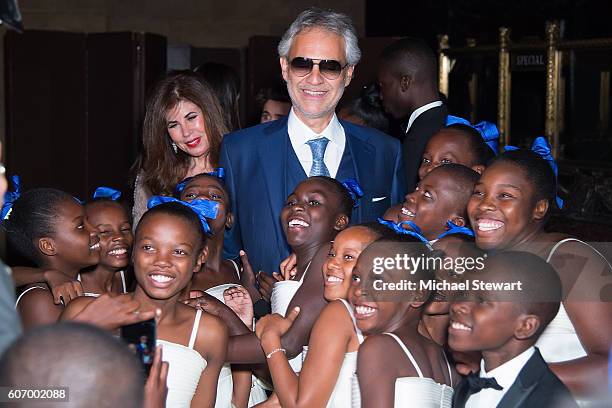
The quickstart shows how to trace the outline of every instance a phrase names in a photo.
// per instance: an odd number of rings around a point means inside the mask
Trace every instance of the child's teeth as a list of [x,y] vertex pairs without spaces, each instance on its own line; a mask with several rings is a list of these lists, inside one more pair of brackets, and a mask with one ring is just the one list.
[[327,279],[328,282],[343,282],[343,279],[333,276],[328,276]]
[[478,227],[478,230],[483,231],[490,231],[495,230],[501,228],[504,224],[503,222],[491,220],[486,220],[488,221],[480,221],[477,223]]
[[357,314],[361,314],[362,315],[373,313],[375,310],[375,309],[365,306],[356,306],[356,310]]
[[116,249],[109,252],[110,255],[122,255],[127,253],[127,250],[124,248],[119,248],[121,249]]
[[98,250],[100,247],[99,241],[98,243],[94,244],[90,246],[90,250]]
[[151,279],[152,279],[157,282],[162,283],[164,283],[170,281],[175,278],[163,275],[151,275]]
[[411,217],[414,217],[415,215],[415,213],[403,207],[401,209],[401,213],[404,215]]
[[309,224],[301,220],[297,219],[292,219],[294,220],[290,220],[288,224],[290,227],[299,226],[305,227],[309,227]]
[[452,328],[456,330],[471,331],[471,328],[458,322],[452,322],[451,325]]

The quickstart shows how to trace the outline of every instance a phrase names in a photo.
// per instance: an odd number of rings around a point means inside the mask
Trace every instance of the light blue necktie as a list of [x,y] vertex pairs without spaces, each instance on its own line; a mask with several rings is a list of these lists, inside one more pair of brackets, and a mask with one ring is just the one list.
[[310,140],[306,142],[312,150],[313,161],[309,176],[325,176],[329,177],[330,174],[324,162],[324,156],[326,147],[330,140],[325,137],[321,137],[321,138]]

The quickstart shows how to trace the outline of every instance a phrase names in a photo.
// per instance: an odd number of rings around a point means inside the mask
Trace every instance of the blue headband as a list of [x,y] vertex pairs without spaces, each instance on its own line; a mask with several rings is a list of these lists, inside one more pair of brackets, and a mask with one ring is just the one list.
[[474,233],[470,228],[466,227],[465,226],[461,227],[455,224],[451,221],[447,219],[447,227],[448,229],[437,238],[438,240],[443,238],[446,236],[456,234],[461,234],[466,235],[472,237],[474,237]]
[[359,205],[359,199],[364,196],[364,192],[359,184],[356,179],[352,178],[345,180],[341,183],[347,191],[353,202],[353,208],[357,208]]
[[[225,172],[223,167],[220,167],[211,172],[203,173],[202,174],[208,175],[219,178],[220,180],[224,181],[225,177]],[[178,183],[175,188],[176,193],[179,194],[183,191],[185,187],[190,181],[196,177],[200,176],[198,175],[190,177],[189,177]]]
[[18,175],[11,176],[11,180],[13,187],[13,191],[7,190],[4,195],[4,202],[0,211],[0,220],[8,219],[12,210],[14,203],[20,196],[21,192],[20,183],[20,179]]
[[95,191],[93,195],[93,200],[100,199],[109,199],[113,201],[117,201],[121,196],[121,192],[112,188],[106,187],[98,187]]
[[[418,239],[426,245],[429,250],[433,250],[429,240],[422,235],[421,230],[414,222],[410,221],[404,221],[399,223],[395,223],[391,221],[385,220],[381,218],[376,219],[380,225],[381,224],[391,229],[399,234],[412,236]],[[407,225],[411,228],[407,229],[402,226]]]
[[203,229],[206,234],[210,234],[211,231],[206,218],[215,219],[218,213],[218,203],[210,200],[195,200],[191,202],[187,202],[176,199],[172,197],[160,196],[153,196],[148,200],[147,207],[149,209],[161,204],[173,202],[176,202],[194,211],[200,220]]
[[[558,168],[556,163],[551,153],[551,148],[546,137],[542,136],[537,136],[534,140],[532,144],[531,150],[537,154],[542,158],[548,162],[552,169],[556,180],[557,180],[558,176]],[[557,205],[560,209],[563,208],[563,200],[556,194],[556,201]],[[505,151],[519,150],[519,148],[514,146],[506,146]]]
[[494,123],[485,121],[483,121],[473,126],[470,122],[463,118],[451,115],[448,115],[446,121],[446,127],[455,124],[462,124],[470,127],[474,129],[479,132],[484,141],[494,153],[496,156],[498,153],[499,135],[499,131]]

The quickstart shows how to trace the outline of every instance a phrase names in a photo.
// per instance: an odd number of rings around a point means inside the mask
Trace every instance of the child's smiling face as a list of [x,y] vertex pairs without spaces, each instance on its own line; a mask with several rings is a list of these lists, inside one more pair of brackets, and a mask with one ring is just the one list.
[[218,211],[216,219],[207,219],[214,237],[218,233],[222,233],[226,228],[230,228],[233,224],[233,217],[229,209],[229,197],[221,182],[217,177],[208,175],[201,175],[195,177],[189,181],[181,193],[180,199],[187,202],[191,202],[197,199],[214,201],[218,203]]
[[509,249],[522,242],[537,226],[537,221],[542,219],[545,215],[534,201],[535,187],[527,178],[525,173],[518,165],[508,162],[496,162],[485,171],[476,185],[472,196],[467,207],[468,215],[474,230],[476,243],[482,249]]
[[352,280],[353,269],[360,254],[367,245],[376,239],[376,235],[371,231],[365,227],[355,226],[342,231],[335,237],[327,259],[323,266],[324,284],[324,297],[329,301],[337,299],[347,299]]
[[451,178],[445,172],[437,171],[429,174],[419,183],[415,191],[406,195],[405,199],[398,217],[400,221],[413,221],[421,230],[426,239],[433,240],[446,230],[446,221],[450,220],[461,226],[464,226],[464,221],[456,211],[457,204],[455,194],[457,187]]
[[133,242],[133,235],[127,212],[117,203],[111,202],[95,202],[86,206],[86,210],[89,221],[97,230],[100,237],[100,264],[114,268],[121,269],[128,266]]
[[157,213],[149,216],[140,221],[138,228],[133,251],[133,263],[137,281],[148,296],[154,299],[167,299],[180,294],[190,281],[194,272],[200,270],[202,253],[201,242],[201,235],[195,230],[196,226],[191,224],[186,220],[178,216],[165,213]]
[[475,163],[475,158],[467,138],[460,132],[455,130],[443,128],[431,137],[427,144],[424,152],[419,170],[419,179],[422,180],[429,172],[438,167],[445,164],[454,163],[463,165],[467,167],[471,167],[480,163]]
[[289,244],[292,248],[331,241],[337,232],[343,229],[348,223],[348,218],[340,213],[341,199],[339,194],[333,191],[330,184],[320,179],[307,179],[299,184],[294,191],[288,198],[281,212],[281,218],[282,226]]
[[72,199],[66,199],[58,207],[56,229],[54,235],[50,238],[54,241],[56,251],[55,256],[57,256],[70,267],[78,269],[97,264],[100,260],[100,239],[94,227],[89,223],[84,207]]

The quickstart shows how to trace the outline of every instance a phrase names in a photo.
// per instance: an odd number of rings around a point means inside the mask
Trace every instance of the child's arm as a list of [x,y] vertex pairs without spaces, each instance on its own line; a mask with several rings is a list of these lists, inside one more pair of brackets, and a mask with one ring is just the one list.
[[56,323],[64,309],[63,306],[54,304],[51,292],[45,289],[36,288],[31,290],[22,296],[18,304],[17,309],[20,315],[24,330],[25,331],[37,326]]
[[83,290],[80,282],[71,278],[60,271],[52,269],[45,270],[38,268],[16,266],[12,268],[16,287],[24,286],[35,283],[47,283],[53,295],[55,305],[61,304],[63,299],[64,304],[68,304],[71,300],[83,295]]
[[227,328],[223,322],[215,316],[203,313],[198,332],[195,349],[201,354],[206,361],[206,367],[202,373],[194,396],[191,402],[191,407],[197,408],[214,407],[216,399],[217,385],[220,371],[225,361],[227,347],[228,335]]
[[394,408],[395,386],[395,381],[398,375],[393,368],[397,363],[397,355],[389,351],[398,346],[393,344],[394,340],[390,336],[382,335],[369,336],[359,348],[357,364],[357,375],[359,383],[361,398],[361,408]]
[[612,299],[600,299],[600,295],[606,286],[612,285],[612,271],[608,263],[588,246],[577,242],[568,242],[559,248],[551,260],[550,263],[560,275],[568,301],[562,302],[587,354],[585,357],[569,361],[550,364],[550,368],[564,383],[574,395],[580,395],[607,388],[609,347],[612,342]]
[[[288,357],[293,358],[302,352],[302,347],[308,344],[308,339],[312,328],[321,311],[327,303],[323,296],[324,285],[321,270],[324,261],[329,251],[329,245],[325,245],[314,257],[303,283],[290,303],[287,310],[291,310],[296,307],[300,307],[301,311],[294,323],[286,334],[282,338],[282,346],[286,351]],[[266,359],[259,341],[253,333],[232,337],[229,342],[227,359],[231,362],[244,364],[264,363]]]
[[[325,407],[332,393],[340,372],[347,348],[354,332],[353,323],[344,305],[337,301],[327,305],[316,322],[311,333],[308,352],[300,373],[299,378],[293,371],[286,356],[281,352],[275,352],[267,362],[271,373],[276,393],[282,406],[286,408],[303,407]],[[278,315],[271,315],[262,319],[278,320],[267,325],[261,332],[261,344],[266,354],[280,347],[281,336],[289,327],[282,327],[292,322],[298,314],[293,309],[284,320]]]

